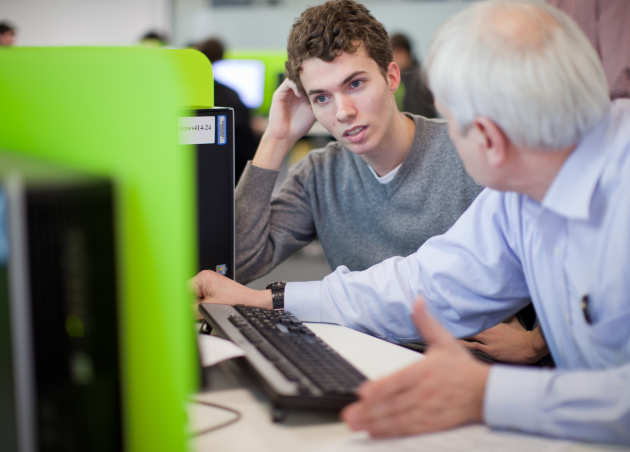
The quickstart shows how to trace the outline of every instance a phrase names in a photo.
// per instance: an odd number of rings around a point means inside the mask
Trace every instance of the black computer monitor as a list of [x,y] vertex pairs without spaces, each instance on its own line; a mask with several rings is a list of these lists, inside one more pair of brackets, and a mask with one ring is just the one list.
[[236,91],[243,102],[249,109],[258,109],[262,104],[264,99],[265,79],[265,65],[262,61],[253,59],[225,59],[214,62],[212,65],[213,76],[214,80],[230,87]]
[[0,158],[0,337],[0,450],[29,452],[54,450],[75,451],[108,451],[124,449],[119,350],[118,293],[115,249],[114,188],[109,179],[72,172],[27,158],[1,153]]
[[234,110],[230,107],[216,107],[208,109],[190,109],[180,119],[180,144],[194,145],[196,160],[196,194],[198,270],[210,269],[216,271],[233,279],[235,272],[235,248],[234,161],[235,157]]

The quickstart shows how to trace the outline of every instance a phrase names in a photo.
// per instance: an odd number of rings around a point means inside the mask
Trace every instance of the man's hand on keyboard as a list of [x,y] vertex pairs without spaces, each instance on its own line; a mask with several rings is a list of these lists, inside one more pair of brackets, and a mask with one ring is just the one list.
[[448,429],[460,425],[482,421],[483,402],[486,382],[489,374],[489,366],[476,360],[458,343],[454,337],[431,316],[425,306],[424,300],[420,299],[414,308],[414,321],[428,343],[429,347],[423,359],[387,377],[365,383],[358,388],[359,400],[344,409],[341,415],[343,420],[354,430],[365,430],[373,437],[385,437],[423,433]]
[[209,270],[203,270],[196,275],[191,281],[192,290],[196,295],[198,303],[205,303],[226,304],[231,305],[240,304],[259,307],[268,309],[272,309],[272,303],[271,290],[255,290],[247,287],[213,271]]

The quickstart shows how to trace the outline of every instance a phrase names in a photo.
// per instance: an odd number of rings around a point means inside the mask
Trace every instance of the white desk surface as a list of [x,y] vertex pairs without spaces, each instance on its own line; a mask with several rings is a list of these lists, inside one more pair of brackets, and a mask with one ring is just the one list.
[[[620,447],[570,442],[515,433],[494,431],[482,425],[474,425],[434,434],[384,440],[372,440],[362,433],[351,432],[334,414],[326,413],[290,411],[286,420],[281,423],[272,423],[270,416],[270,405],[265,396],[256,386],[256,381],[247,375],[233,362],[225,362],[210,371],[210,390],[197,394],[196,399],[227,406],[241,412],[242,416],[238,422],[223,428],[197,436],[192,439],[191,449],[195,451],[236,452],[267,451],[272,452],[295,451],[330,452],[334,451],[367,452],[415,451],[448,452],[472,451],[495,452],[552,452],[613,451],[629,450]],[[325,324],[309,324],[310,328],[365,374],[369,378],[379,378],[422,358],[420,354],[344,327]],[[233,414],[211,407],[192,403],[190,407],[192,430],[199,431],[232,418]]]

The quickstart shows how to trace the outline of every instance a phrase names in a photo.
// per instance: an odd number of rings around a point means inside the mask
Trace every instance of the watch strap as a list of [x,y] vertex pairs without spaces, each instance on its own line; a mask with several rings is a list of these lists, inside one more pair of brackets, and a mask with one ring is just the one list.
[[279,310],[284,309],[284,298],[286,282],[280,281],[276,281],[267,285],[265,289],[271,289],[272,295],[272,306],[274,310]]

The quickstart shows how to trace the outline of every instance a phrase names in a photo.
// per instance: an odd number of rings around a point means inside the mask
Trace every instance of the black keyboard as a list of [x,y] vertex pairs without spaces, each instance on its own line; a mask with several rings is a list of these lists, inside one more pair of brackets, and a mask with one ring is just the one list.
[[247,363],[261,380],[272,401],[274,408],[300,408],[338,410],[356,399],[356,389],[366,378],[363,374],[330,347],[292,314],[283,310],[269,310],[238,305],[234,306],[210,304],[200,304],[200,311],[209,324],[220,334],[233,342],[245,351]]

